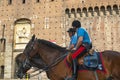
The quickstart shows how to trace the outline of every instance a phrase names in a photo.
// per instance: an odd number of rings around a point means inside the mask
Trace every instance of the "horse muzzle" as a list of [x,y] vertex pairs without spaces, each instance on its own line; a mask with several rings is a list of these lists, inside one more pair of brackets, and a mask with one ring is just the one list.
[[17,74],[17,77],[21,79],[23,78],[24,74]]
[[22,79],[25,74],[23,72],[19,71],[17,72],[16,73],[17,77],[21,79]]

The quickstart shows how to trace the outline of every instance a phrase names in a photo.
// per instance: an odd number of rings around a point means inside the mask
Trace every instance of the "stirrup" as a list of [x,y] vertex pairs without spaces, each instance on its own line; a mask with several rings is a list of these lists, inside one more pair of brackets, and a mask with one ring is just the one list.
[[70,78],[66,79],[68,80],[76,80],[76,78],[72,77]]

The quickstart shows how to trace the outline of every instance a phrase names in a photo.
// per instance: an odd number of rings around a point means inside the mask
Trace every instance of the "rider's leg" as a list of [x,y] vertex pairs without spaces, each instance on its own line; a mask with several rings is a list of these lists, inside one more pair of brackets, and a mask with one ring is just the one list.
[[77,77],[77,58],[76,58],[74,59],[73,60],[73,68],[72,77],[76,79]]
[[76,51],[74,51],[76,52],[72,54],[73,64],[73,65],[72,78],[69,80],[76,80],[77,76],[77,61],[78,55],[80,57],[84,55],[86,52],[86,50],[84,46],[82,46]]
[[67,79],[68,80],[76,80],[77,78],[77,59],[76,58],[72,60],[72,69],[73,67],[72,72],[72,77]]

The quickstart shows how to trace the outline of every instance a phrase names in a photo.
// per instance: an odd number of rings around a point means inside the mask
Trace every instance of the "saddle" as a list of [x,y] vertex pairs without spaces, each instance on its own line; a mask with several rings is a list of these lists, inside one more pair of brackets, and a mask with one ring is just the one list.
[[[101,67],[100,67],[102,64],[99,53],[93,50],[92,48],[88,53],[87,52],[86,55],[80,58],[78,58],[78,66],[79,66],[79,68],[81,68],[79,69],[80,70],[80,69],[93,70],[94,71],[94,70],[100,69]],[[72,66],[72,57],[71,56],[72,54],[68,54],[68,56],[66,57],[66,61],[69,67]],[[103,68],[103,67],[102,68]]]
[[84,62],[83,65],[90,70],[94,70],[97,69],[99,62],[98,54],[95,50],[92,55],[90,54],[88,54],[88,55],[84,57],[83,62]]

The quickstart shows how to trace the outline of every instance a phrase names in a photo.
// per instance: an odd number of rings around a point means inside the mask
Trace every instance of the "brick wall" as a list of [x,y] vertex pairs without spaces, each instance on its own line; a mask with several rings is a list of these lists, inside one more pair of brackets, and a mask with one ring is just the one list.
[[67,32],[66,32],[69,27],[71,27],[71,24],[74,19],[77,19],[81,21],[83,27],[85,27],[90,34],[91,38],[92,39],[94,48],[99,50],[100,51],[108,49],[113,50],[119,51],[120,49],[120,32],[119,34],[120,28],[120,0],[89,0],[89,2],[86,0],[60,0],[52,0],[54,1],[48,0],[40,0],[40,2],[36,2],[36,0],[26,0],[24,4],[21,0],[12,0],[12,3],[8,2],[10,0],[0,0],[0,38],[2,38],[3,26],[4,24],[5,26],[4,38],[6,39],[6,45],[4,54],[4,58],[3,62],[5,66],[5,78],[13,78],[14,72],[14,60],[15,56],[21,52],[19,49],[16,53],[14,49],[15,37],[15,22],[21,19],[26,19],[30,20],[31,30],[31,31],[30,35],[34,34],[39,38],[45,39],[56,42],[56,44],[63,46],[67,46],[69,43],[69,38]]

